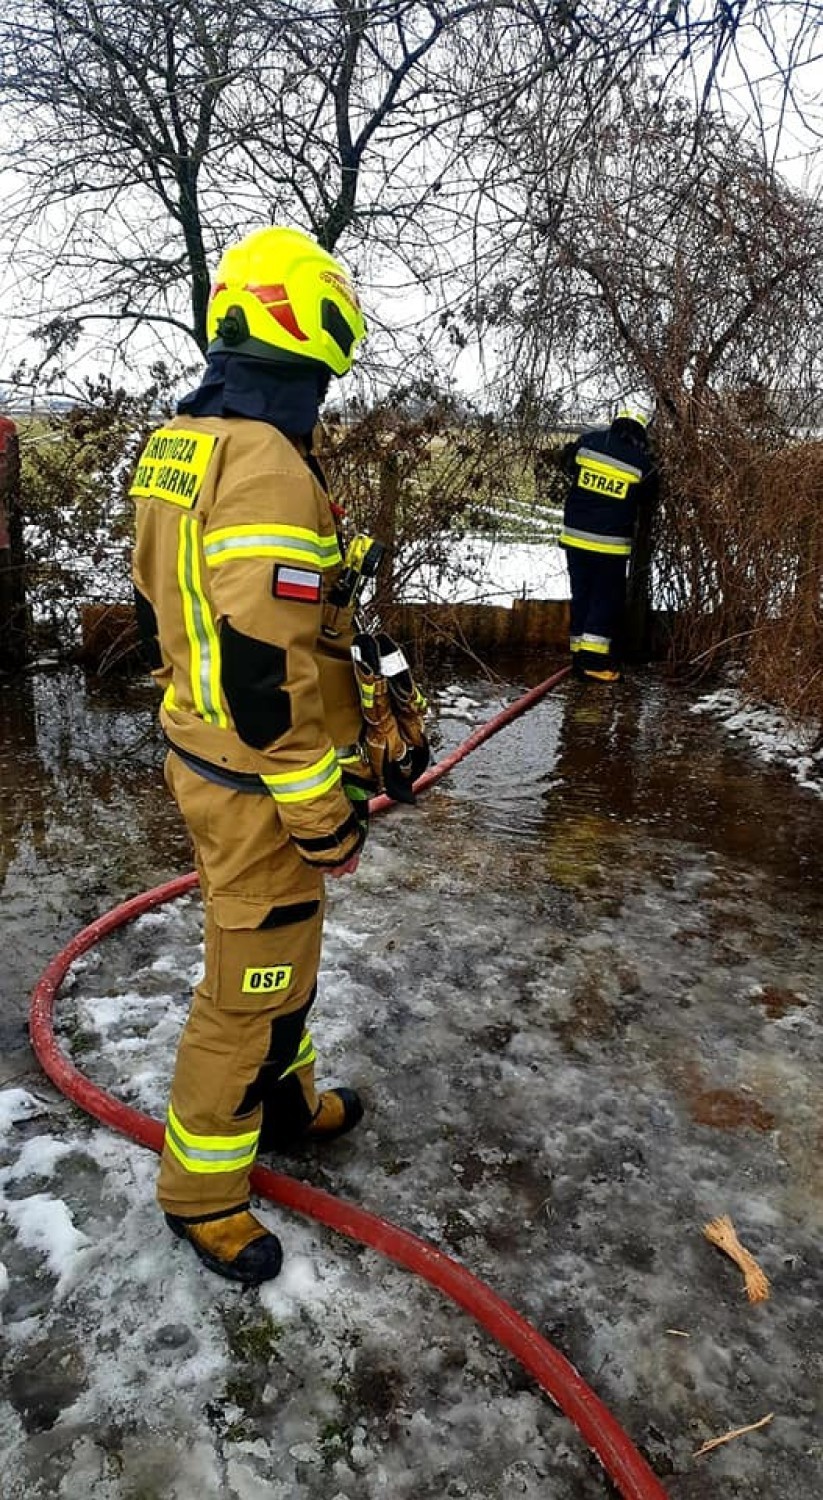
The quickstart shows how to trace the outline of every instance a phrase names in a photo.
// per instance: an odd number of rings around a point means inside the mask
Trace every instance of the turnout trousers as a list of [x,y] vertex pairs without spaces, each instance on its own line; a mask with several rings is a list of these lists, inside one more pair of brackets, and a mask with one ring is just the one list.
[[570,644],[575,670],[619,670],[621,654],[621,636],[625,604],[628,557],[567,546],[565,550],[571,586]]
[[314,1077],[315,1050],[306,1023],[315,996],[324,911],[324,877],[301,859],[279,820],[275,802],[268,794],[244,793],[202,778],[172,752],[167,758],[164,776],[192,837],[204,908],[204,967],[178,1047],[158,1182],[158,1199],[163,1210],[187,1219],[209,1219],[245,1206],[249,1196],[249,1175],[259,1148],[270,1149],[300,1135],[319,1108]]

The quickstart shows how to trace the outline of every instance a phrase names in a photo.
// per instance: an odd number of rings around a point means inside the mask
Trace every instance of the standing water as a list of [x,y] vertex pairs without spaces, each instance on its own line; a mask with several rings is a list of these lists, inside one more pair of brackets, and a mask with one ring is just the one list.
[[[357,1133],[319,1154],[299,1154],[274,1165],[363,1205],[430,1240],[488,1282],[566,1354],[631,1436],[675,1499],[817,1500],[823,1486],[821,975],[823,800],[745,754],[683,695],[648,675],[612,691],[567,682],[462,762],[414,807],[376,819],[357,878],[333,883],[315,1029],[322,1071],[360,1087],[368,1113]],[[210,1276],[167,1232],[153,1201],[154,1157],[84,1119],[43,1080],[25,1042],[26,999],[44,965],[77,929],[111,906],[190,867],[186,839],[163,789],[151,685],[100,683],[63,673],[0,688],[0,876],[5,944],[0,991],[5,1142],[0,1151],[0,1306],[7,1340],[0,1400],[0,1448],[9,1500],[54,1496],[344,1500],[532,1497],[581,1500],[615,1493],[574,1430],[466,1317],[378,1257],[267,1204],[261,1212],[283,1237],[287,1262],[280,1280],[247,1297]],[[186,897],[122,930],[75,966],[56,1009],[63,1042],[88,1076],[137,1107],[162,1115],[175,1044],[201,958],[198,901]],[[434,692],[433,740],[443,754],[550,668],[524,679],[522,663],[505,683],[465,677]],[[751,1305],[739,1269],[704,1239],[705,1222],[726,1213],[772,1283],[770,1300]],[[704,1441],[769,1417],[768,1424],[697,1456]]]

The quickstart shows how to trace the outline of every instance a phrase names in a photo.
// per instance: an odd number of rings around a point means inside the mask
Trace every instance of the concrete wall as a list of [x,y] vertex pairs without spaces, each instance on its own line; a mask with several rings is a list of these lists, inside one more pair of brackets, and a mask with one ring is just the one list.
[[438,644],[444,648],[464,644],[481,654],[493,651],[530,653],[548,649],[567,651],[569,646],[569,602],[515,599],[511,607],[471,604],[440,605],[416,604],[394,607],[387,618],[387,628],[402,641],[410,646]]

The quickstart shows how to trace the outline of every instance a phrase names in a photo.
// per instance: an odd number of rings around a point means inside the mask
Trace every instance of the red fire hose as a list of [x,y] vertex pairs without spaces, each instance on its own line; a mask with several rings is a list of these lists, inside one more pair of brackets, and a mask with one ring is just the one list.
[[[301,1213],[373,1249],[426,1280],[470,1314],[525,1368],[577,1429],[625,1500],[667,1500],[665,1490],[622,1428],[569,1361],[503,1299],[453,1259],[425,1241],[367,1211],[288,1176],[257,1166],[251,1175],[251,1186],[258,1195]],[[113,930],[194,888],[198,879],[193,872],[142,893],[116,907],[80,931],[49,964],[32,993],[29,1030],[34,1051],[48,1076],[66,1096],[94,1117],[158,1153],[162,1150],[164,1125],[115,1099],[82,1075],[60,1049],[53,1032],[54,1004],[64,977],[75,960]],[[478,745],[537,702],[568,673],[566,667],[526,693],[469,736],[467,740],[418,780],[417,791],[434,783]],[[393,804],[382,795],[370,804],[374,814]]]

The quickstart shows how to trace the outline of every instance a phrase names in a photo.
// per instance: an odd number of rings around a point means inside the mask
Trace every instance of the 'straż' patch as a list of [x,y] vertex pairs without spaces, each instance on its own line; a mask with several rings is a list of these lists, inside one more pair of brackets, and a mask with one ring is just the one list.
[[581,489],[613,496],[615,498],[625,498],[628,492],[630,481],[620,476],[609,475],[585,467],[581,467],[578,478],[578,483]]
[[275,598],[311,603],[319,603],[322,596],[321,574],[312,570],[282,564],[275,567],[272,590]]

